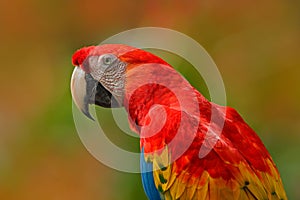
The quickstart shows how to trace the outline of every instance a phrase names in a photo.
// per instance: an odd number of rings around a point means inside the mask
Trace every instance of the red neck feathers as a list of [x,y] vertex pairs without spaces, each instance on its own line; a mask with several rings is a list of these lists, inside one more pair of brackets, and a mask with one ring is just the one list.
[[151,107],[158,105],[167,107],[174,110],[183,111],[192,115],[198,115],[199,111],[199,101],[205,100],[203,96],[188,83],[183,77],[167,64],[159,58],[159,63],[152,63],[154,62],[146,63],[133,64],[133,67],[129,66],[126,73],[126,77],[124,105],[129,114],[131,123],[133,125],[144,126],[148,124],[146,117]]
[[121,60],[132,65],[141,64],[145,64],[149,63],[156,64],[160,64],[168,66],[170,66],[169,64],[157,56],[153,55],[153,54],[143,50],[139,49],[135,49],[125,53],[119,57]]

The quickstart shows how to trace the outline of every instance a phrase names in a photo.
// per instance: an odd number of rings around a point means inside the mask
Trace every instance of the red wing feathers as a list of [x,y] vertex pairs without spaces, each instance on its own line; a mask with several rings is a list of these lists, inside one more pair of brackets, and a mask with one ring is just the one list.
[[[226,199],[230,200],[235,199],[287,199],[278,171],[269,154],[266,150],[261,141],[251,128],[245,123],[235,110],[227,108],[226,118],[223,131],[218,141],[208,155],[203,158],[199,159],[199,150],[204,141],[206,127],[200,124],[196,135],[188,149],[177,159],[173,160],[172,156],[176,154],[179,146],[185,146],[185,140],[189,137],[189,124],[193,123],[193,117],[184,112],[164,107],[167,114],[167,122],[160,132],[151,138],[144,138],[141,143],[153,163],[155,171],[153,173],[156,186],[164,196],[166,200],[173,200],[177,199],[186,200],[196,199],[213,200]],[[181,125],[186,126],[186,133],[183,134],[176,147],[168,145],[172,140],[178,129],[178,120],[182,120]],[[164,150],[154,153],[149,153],[162,148]],[[154,113],[158,116],[162,113]],[[184,115],[182,119],[181,115]]]

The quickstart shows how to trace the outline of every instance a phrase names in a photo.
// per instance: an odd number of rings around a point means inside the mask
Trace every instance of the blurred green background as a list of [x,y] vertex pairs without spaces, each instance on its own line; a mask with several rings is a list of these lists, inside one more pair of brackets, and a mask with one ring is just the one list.
[[[54,200],[85,200],[106,199],[110,200],[145,199],[139,175],[122,173],[104,166],[90,155],[80,141],[74,126],[71,109],[71,99],[69,84],[72,71],[71,60],[72,52],[85,45],[97,44],[108,37],[122,31],[132,28],[146,26],[158,26],[175,29],[192,37],[205,47],[218,66],[224,80],[229,105],[237,109],[248,123],[256,130],[269,150],[278,166],[287,192],[290,199],[300,199],[298,184],[300,177],[300,100],[300,55],[300,1],[293,0],[281,1],[277,0],[215,1],[146,1],[142,0],[124,1],[100,1],[92,0],[82,1],[76,0],[70,1],[0,0],[0,51],[1,61],[0,84],[1,93],[0,104],[0,199],[11,200],[31,200],[35,199]],[[183,73],[196,86],[197,82],[187,70]],[[134,149],[138,149],[138,144],[132,141],[129,145],[135,145]],[[98,110],[105,116],[108,110]],[[107,120],[106,126],[111,126],[111,121]],[[112,134],[117,129],[111,128]]]

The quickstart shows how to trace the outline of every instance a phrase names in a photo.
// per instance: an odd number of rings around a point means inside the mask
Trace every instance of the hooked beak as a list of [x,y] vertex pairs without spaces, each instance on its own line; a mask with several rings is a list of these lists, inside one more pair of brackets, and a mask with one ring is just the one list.
[[71,89],[72,97],[77,107],[89,118],[93,120],[95,119],[92,116],[89,111],[89,104],[93,104],[98,105],[102,107],[108,108],[115,107],[119,107],[119,105],[115,97],[104,87],[102,85],[99,81],[94,79],[91,75],[92,74],[87,73],[79,67],[75,67],[75,68],[72,75],[71,82]]
[[93,120],[95,120],[94,119],[89,112],[89,101],[87,93],[89,93],[87,86],[86,75],[86,73],[79,67],[75,67],[75,68],[72,75],[71,82],[71,89],[72,97],[76,106],[80,109],[82,113],[83,113],[89,118]]

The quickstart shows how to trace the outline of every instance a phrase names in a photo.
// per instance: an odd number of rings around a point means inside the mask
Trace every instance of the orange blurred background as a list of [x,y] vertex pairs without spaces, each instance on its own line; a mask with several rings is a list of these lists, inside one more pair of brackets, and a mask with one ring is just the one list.
[[300,1],[258,0],[204,1],[148,1],[144,0],[124,1],[101,1],[91,0],[83,1],[75,0],[71,1],[1,0],[0,5],[0,48],[1,62],[0,85],[1,94],[0,105],[0,199],[11,200],[30,200],[35,199],[54,200],[85,200],[104,199],[113,200],[136,199],[146,199],[143,192],[139,175],[118,172],[101,164],[90,155],[80,141],[73,124],[69,83],[73,68],[70,61],[72,54],[76,49],[86,45],[97,44],[108,37],[122,31],[132,28],[147,26],[156,26],[174,29],[190,36],[205,47],[217,64],[225,82],[228,104],[238,110],[244,118],[258,133],[266,145],[278,166],[287,192],[290,199],[300,199],[298,186],[300,163],[300,83],[299,79],[300,69]]

